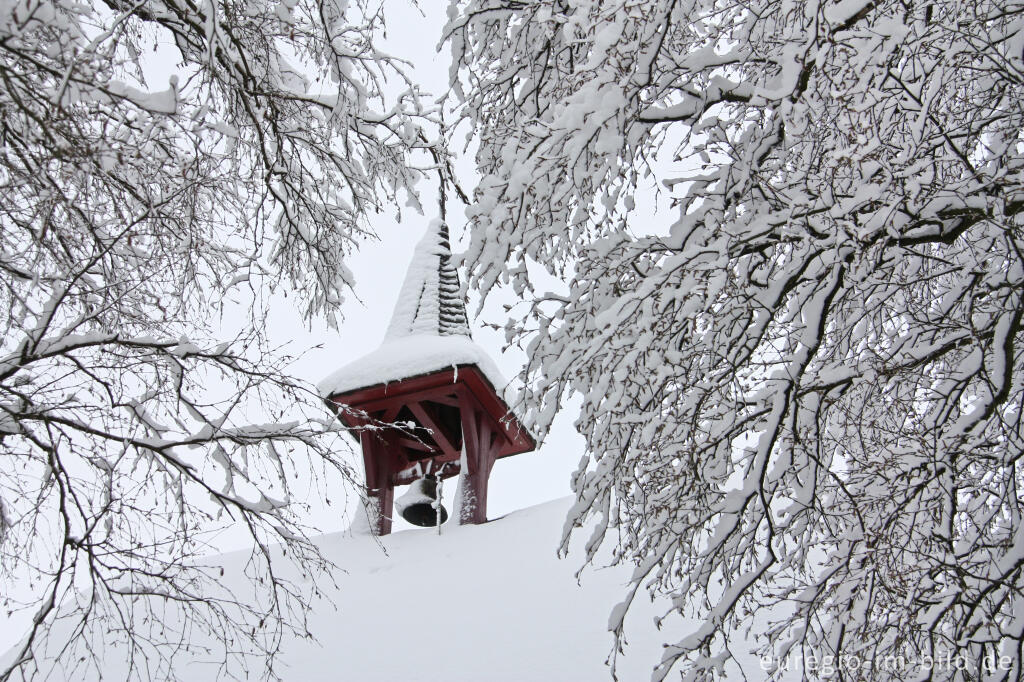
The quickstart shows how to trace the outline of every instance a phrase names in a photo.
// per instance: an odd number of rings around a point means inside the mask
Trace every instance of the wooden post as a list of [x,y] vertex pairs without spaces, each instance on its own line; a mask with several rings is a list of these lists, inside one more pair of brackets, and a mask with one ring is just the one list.
[[462,421],[466,452],[466,463],[468,471],[462,473],[461,479],[462,491],[461,507],[458,521],[460,525],[485,523],[487,519],[487,501],[489,477],[495,460],[494,434],[484,413],[472,408],[463,408]]
[[394,490],[390,467],[390,460],[387,445],[378,434],[363,431],[360,435],[366,478],[367,510],[371,529],[374,534],[380,536],[390,534],[392,527]]
[[373,489],[367,488],[368,509],[371,531],[378,536],[390,534],[392,527],[394,489],[390,485],[385,487]]

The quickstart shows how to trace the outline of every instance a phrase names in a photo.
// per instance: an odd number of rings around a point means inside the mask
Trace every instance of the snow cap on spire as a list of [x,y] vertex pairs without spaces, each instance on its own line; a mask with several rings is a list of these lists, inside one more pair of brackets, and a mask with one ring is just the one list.
[[452,264],[448,226],[443,221],[434,219],[430,224],[415,250],[384,340],[422,334],[445,336],[461,335],[469,337],[470,332],[466,310],[456,269]]
[[325,397],[370,386],[404,379],[462,365],[475,365],[495,387],[500,390],[508,384],[487,353],[472,340],[466,310],[456,269],[452,264],[448,228],[444,222],[434,219],[416,247],[389,326],[381,345],[378,349],[340,368],[319,383],[320,392]]

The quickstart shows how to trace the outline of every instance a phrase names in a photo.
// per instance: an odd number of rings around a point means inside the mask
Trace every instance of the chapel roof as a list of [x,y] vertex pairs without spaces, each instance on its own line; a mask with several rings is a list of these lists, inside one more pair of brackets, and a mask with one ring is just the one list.
[[471,337],[465,305],[457,272],[451,261],[451,252],[448,225],[442,221],[433,220],[416,247],[385,336],[385,341],[420,334]]
[[443,221],[433,220],[416,247],[383,341],[376,350],[347,364],[323,379],[317,387],[324,398],[367,387],[387,383],[464,365],[475,365],[497,390],[501,391],[508,384],[487,353],[472,340],[467,314],[457,271],[453,264],[448,227]]

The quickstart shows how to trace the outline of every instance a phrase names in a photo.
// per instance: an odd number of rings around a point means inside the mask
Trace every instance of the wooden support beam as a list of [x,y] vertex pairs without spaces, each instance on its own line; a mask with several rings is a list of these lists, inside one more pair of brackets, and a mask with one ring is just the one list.
[[463,524],[479,524],[487,521],[487,502],[489,477],[498,450],[499,436],[492,427],[489,415],[481,409],[464,409],[462,422],[467,456],[467,471],[461,473],[460,483],[462,487],[458,523]]
[[429,398],[429,401],[456,407],[461,407],[457,397],[453,394],[450,395],[439,395]]
[[382,488],[372,489],[367,489],[367,509],[371,530],[374,535],[381,536],[390,534],[392,527],[392,523],[394,496],[394,489],[391,484]]
[[393,483],[391,474],[394,469],[394,459],[387,442],[379,431],[363,431],[360,435],[366,475],[367,510],[372,530],[378,537],[391,533],[393,509]]
[[443,429],[436,422],[427,412],[419,402],[409,403],[408,407],[419,420],[422,425],[430,429],[432,437],[438,445],[444,454],[459,456],[459,452],[449,440]]
[[439,451],[428,444],[408,437],[397,437],[395,440],[396,444],[401,445],[407,448],[414,450],[430,453],[438,452]]

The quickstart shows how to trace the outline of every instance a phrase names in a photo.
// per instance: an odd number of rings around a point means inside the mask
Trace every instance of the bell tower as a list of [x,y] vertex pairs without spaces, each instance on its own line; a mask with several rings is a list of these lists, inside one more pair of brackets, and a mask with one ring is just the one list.
[[432,526],[448,517],[437,498],[437,481],[459,475],[458,507],[454,514],[459,524],[486,522],[488,478],[497,459],[534,450],[536,442],[511,411],[499,391],[507,385],[488,355],[472,340],[457,273],[451,261],[448,227],[441,221],[433,221],[416,248],[383,342],[377,350],[342,367],[319,384],[328,404],[359,439],[363,457],[371,530],[381,536],[391,531],[395,486],[411,485],[397,506],[405,519],[417,525]]

